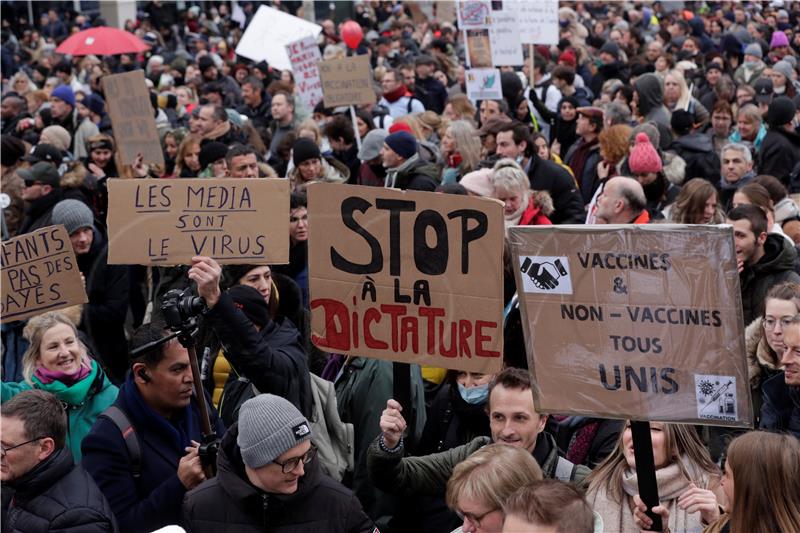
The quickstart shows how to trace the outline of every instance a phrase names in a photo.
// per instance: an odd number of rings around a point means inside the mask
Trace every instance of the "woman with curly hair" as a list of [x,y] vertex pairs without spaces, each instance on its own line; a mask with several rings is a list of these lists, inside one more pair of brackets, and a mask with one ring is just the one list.
[[674,203],[664,210],[665,218],[671,222],[683,224],[720,224],[726,219],[718,203],[718,196],[716,188],[707,180],[703,178],[693,178],[684,184]]

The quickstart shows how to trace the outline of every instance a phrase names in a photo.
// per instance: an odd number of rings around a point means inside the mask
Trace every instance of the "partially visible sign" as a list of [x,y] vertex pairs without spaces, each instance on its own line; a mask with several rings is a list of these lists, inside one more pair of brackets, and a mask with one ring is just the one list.
[[309,36],[286,45],[286,50],[292,65],[296,88],[301,100],[307,109],[312,110],[323,99],[322,84],[317,64],[321,61],[321,55],[314,37]]
[[471,197],[360,186],[350,186],[316,183],[308,187],[309,217],[309,266],[312,321],[312,342],[321,348],[333,352],[477,372],[494,373],[502,366],[503,310],[502,257],[504,225],[502,204],[493,200]]
[[223,264],[276,264],[288,262],[289,236],[289,185],[286,179],[224,179],[185,179],[175,180],[141,179],[133,180],[113,179],[108,181],[109,195],[108,225],[109,231],[109,264],[177,265],[190,263],[193,256],[209,256]]
[[473,101],[488,99],[502,99],[502,92],[500,72],[497,68],[481,68],[479,69],[470,69],[466,71],[465,76],[468,97]]
[[322,27],[316,24],[273,8],[261,5],[245,30],[235,50],[236,54],[250,59],[256,62],[267,61],[270,66],[276,69],[291,69],[292,65],[286,50],[286,45],[308,36],[316,38],[322,32]]
[[463,30],[472,29],[488,28],[490,24],[491,8],[491,3],[487,0],[459,0],[457,4],[458,27]]
[[164,164],[163,153],[156,128],[154,113],[150,98],[150,93],[145,82],[144,71],[136,70],[126,73],[103,76],[102,80],[106,103],[111,120],[114,137],[117,141],[117,147],[123,164],[132,164],[138,154],[142,154],[144,163]]
[[468,52],[467,57],[470,68],[490,68],[493,66],[492,59],[492,53],[490,37],[489,35],[490,31],[487,27],[483,29],[465,29],[467,49]]
[[21,320],[46,312],[69,307],[87,302],[87,298],[69,235],[63,225],[51,226],[4,241],[0,258],[2,265],[2,277],[0,311],[0,315],[2,323]]
[[319,68],[324,98],[324,105],[331,108],[341,106],[371,104],[376,102],[376,98],[372,83],[372,75],[368,55],[359,55],[333,60],[324,61],[319,63]]
[[559,29],[558,0],[546,0],[524,1],[515,0],[504,2],[503,9],[508,12],[516,13],[520,34],[520,39],[523,44],[557,44],[559,40]]
[[686,226],[665,225],[512,227],[509,231],[535,403],[538,411],[599,417],[743,427],[753,426],[753,416],[743,331],[741,297],[733,237],[729,226]]
[[522,42],[520,38],[520,28],[517,19],[517,14],[513,11],[492,11],[492,25],[490,29],[491,47],[493,66],[516,66],[523,65],[524,61],[522,46]]

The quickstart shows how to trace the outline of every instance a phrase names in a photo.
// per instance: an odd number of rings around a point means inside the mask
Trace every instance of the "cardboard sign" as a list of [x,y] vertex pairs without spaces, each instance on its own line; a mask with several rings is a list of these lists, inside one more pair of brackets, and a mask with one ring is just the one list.
[[2,284],[0,290],[2,297],[0,304],[0,315],[2,323],[25,319],[46,312],[74,306],[88,301],[81,278],[74,252],[68,234],[62,225],[48,227],[7,240],[2,243],[2,255],[0,259],[2,266]]
[[322,86],[324,97],[324,105],[331,108],[341,106],[370,104],[375,103],[376,99],[373,87],[369,59],[365,54],[341,59],[324,61],[319,63],[319,70],[322,81]]
[[491,8],[491,3],[487,0],[460,0],[457,4],[458,27],[463,30],[487,28],[490,26]]
[[369,187],[315,183],[308,187],[309,217],[309,268],[312,321],[312,341],[321,348],[332,352],[478,372],[497,372],[502,366],[503,289],[502,285],[503,207],[498,201],[470,197]]
[[321,59],[321,55],[315,38],[309,36],[294,42],[285,47],[293,69],[297,91],[301,100],[307,109],[312,110],[323,99],[322,84],[317,66]]
[[515,227],[509,230],[536,408],[540,412],[742,427],[751,427],[753,418],[743,332],[741,299],[734,244],[730,226],[683,226],[665,225],[626,225]]
[[177,180],[140,179],[134,180],[113,179],[108,181],[109,195],[108,225],[109,231],[109,264],[175,265],[190,264],[193,256],[202,255],[211,257],[223,264],[279,264],[288,262],[289,236],[289,182],[284,179],[224,179],[183,179]]
[[102,81],[114,136],[123,164],[132,164],[140,152],[145,163],[164,164],[163,154],[156,127],[149,91],[145,83],[144,71],[137,70],[127,73],[103,76]]
[[236,54],[246,57],[256,62],[267,61],[271,67],[278,69],[291,69],[292,65],[285,47],[289,44],[308,36],[316,38],[322,31],[321,26],[279,10],[262,5],[258,9],[239,42],[236,48]]
[[544,0],[528,1],[514,0],[504,2],[503,7],[505,11],[515,13],[520,33],[521,42],[527,44],[557,44],[559,40],[559,31],[558,0]]
[[493,68],[483,68],[479,69],[470,69],[466,71],[465,77],[467,88],[467,94],[470,100],[475,101],[487,99],[503,99],[502,95],[501,78],[499,69]]
[[516,66],[523,65],[524,61],[519,24],[517,20],[517,14],[512,11],[492,11],[492,25],[490,29],[491,47],[493,66]]
[[468,52],[467,57],[469,68],[490,68],[493,66],[492,59],[492,53],[489,29],[469,29],[464,32]]

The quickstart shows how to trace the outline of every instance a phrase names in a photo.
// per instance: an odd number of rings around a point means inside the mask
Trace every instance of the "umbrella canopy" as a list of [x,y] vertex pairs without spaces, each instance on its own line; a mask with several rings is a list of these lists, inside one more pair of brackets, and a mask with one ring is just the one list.
[[128,53],[138,53],[146,50],[150,47],[133,34],[113,27],[100,26],[88,29],[75,34],[66,39],[56,50],[56,52],[74,56],[97,55],[114,55]]

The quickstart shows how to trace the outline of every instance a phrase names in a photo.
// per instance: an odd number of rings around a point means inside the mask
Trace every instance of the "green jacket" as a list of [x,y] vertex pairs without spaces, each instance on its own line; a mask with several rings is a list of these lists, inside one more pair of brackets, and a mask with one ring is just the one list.
[[34,375],[32,385],[24,381],[16,383],[12,382],[4,382],[0,387],[2,394],[2,404],[19,393],[34,388],[51,392],[66,406],[68,413],[67,446],[72,454],[76,464],[81,461],[81,441],[89,432],[97,417],[101,413],[116,400],[118,393],[118,388],[111,383],[97,363],[92,359],[92,368],[90,374],[82,380],[69,387],[58,381],[43,385]]
[[[465,444],[442,452],[418,457],[403,457],[402,442],[399,450],[393,453],[383,451],[379,445],[379,437],[374,440],[368,449],[367,464],[370,478],[377,487],[388,492],[403,493],[412,493],[428,495],[444,495],[448,481],[456,465],[481,448],[492,443],[490,437],[480,436]],[[541,446],[546,447],[546,456],[540,463],[544,478],[559,478],[568,476],[569,481],[583,485],[585,479],[591,471],[587,466],[575,465],[558,456],[558,450],[554,437],[548,433],[539,433],[539,439],[545,439]],[[567,474],[563,477],[557,470],[559,466],[559,459]]]

